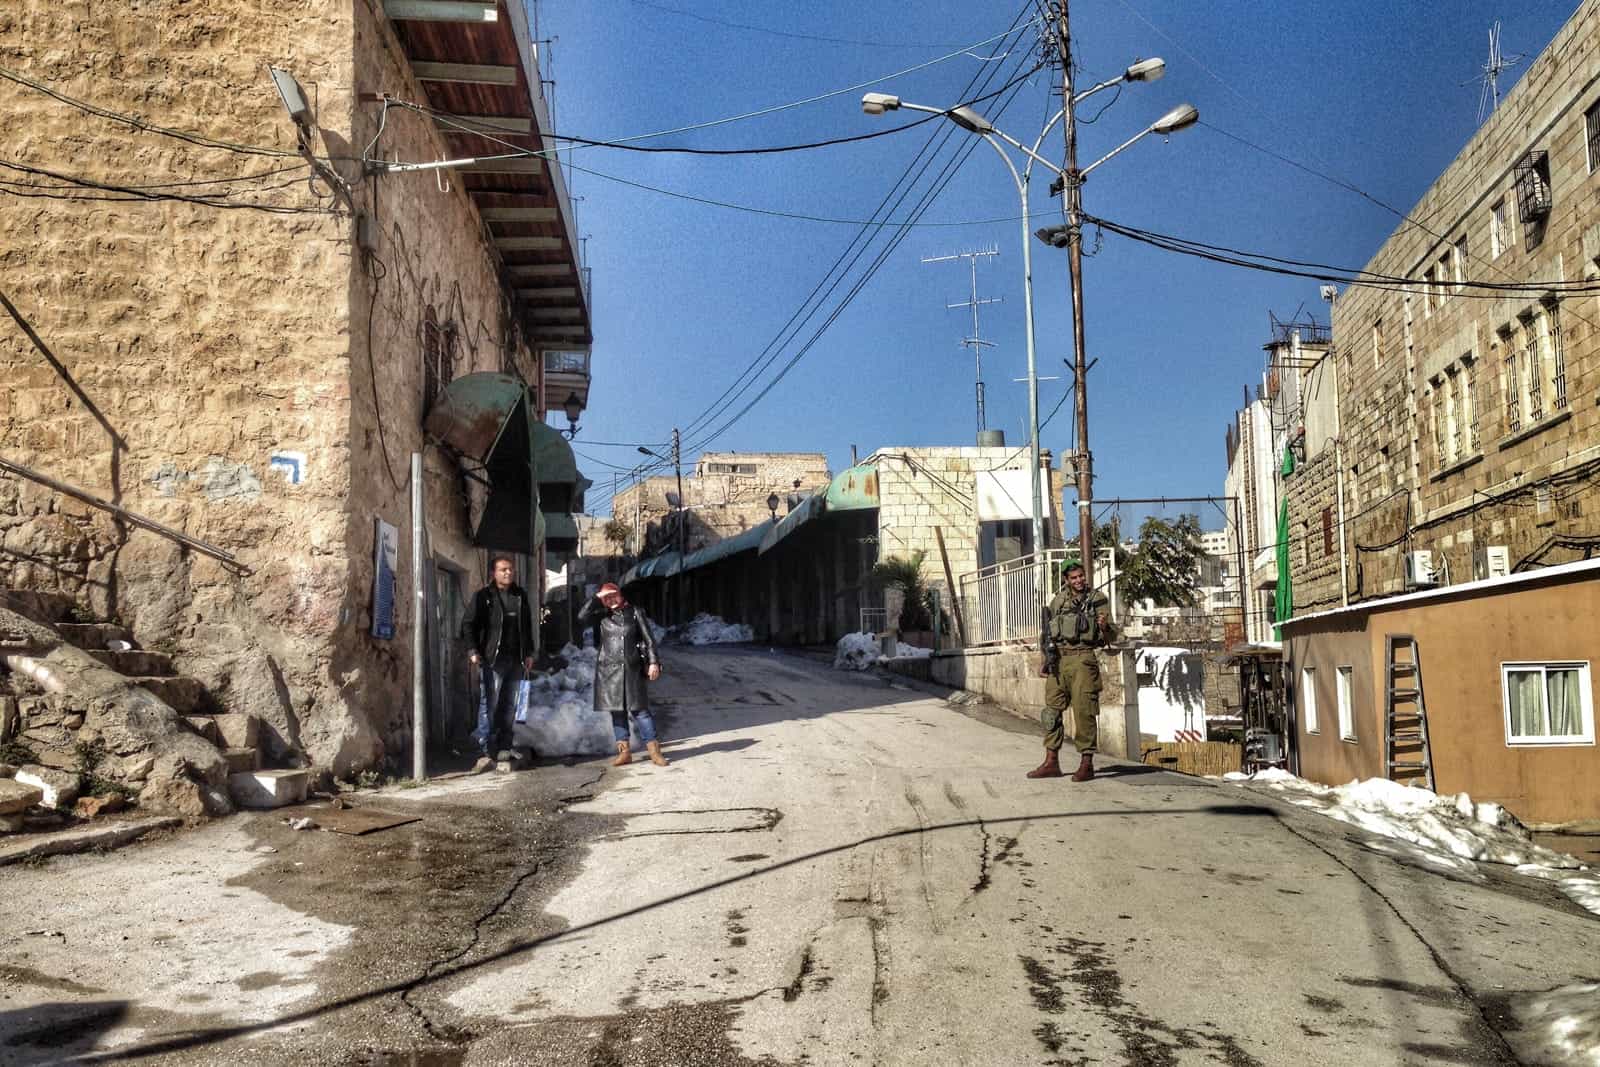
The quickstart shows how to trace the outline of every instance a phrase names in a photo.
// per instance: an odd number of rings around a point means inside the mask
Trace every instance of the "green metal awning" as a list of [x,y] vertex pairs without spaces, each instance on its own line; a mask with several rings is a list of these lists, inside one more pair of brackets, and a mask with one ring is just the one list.
[[480,371],[450,381],[424,420],[425,433],[482,466],[489,484],[489,493],[472,540],[481,547],[532,554],[545,537],[545,519],[539,507],[539,493],[535,472],[534,427],[538,422],[525,384],[514,376]]
[[760,554],[765,554],[800,527],[823,513],[826,505],[826,492],[819,491],[805,500],[781,519],[765,535],[759,547]]
[[681,569],[686,572],[741,553],[759,549],[763,539],[775,524],[771,519],[736,535],[724,539],[690,554],[683,562]]
[[861,464],[843,471],[831,481],[826,491],[826,507],[828,511],[874,509],[880,506],[879,488],[877,467],[873,464]]
[[534,464],[540,483],[575,483],[581,478],[571,445],[561,432],[543,421],[535,420],[532,427]]
[[672,550],[639,562],[625,574],[619,584],[626,585],[647,579],[663,579],[677,574],[681,571],[682,558],[678,552]]
[[548,552],[564,553],[577,551],[579,544],[579,532],[577,523],[573,514],[565,512],[544,512],[545,530],[545,545]]

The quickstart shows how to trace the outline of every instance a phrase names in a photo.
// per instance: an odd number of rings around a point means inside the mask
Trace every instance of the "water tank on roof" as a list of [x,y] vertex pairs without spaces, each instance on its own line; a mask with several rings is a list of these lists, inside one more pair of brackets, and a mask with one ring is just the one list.
[[982,430],[977,433],[977,447],[1005,447],[1005,441],[1004,430]]

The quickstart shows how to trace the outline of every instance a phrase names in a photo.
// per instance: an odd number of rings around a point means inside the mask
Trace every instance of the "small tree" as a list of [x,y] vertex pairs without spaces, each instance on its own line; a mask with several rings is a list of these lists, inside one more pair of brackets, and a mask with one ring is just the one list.
[[1182,515],[1173,523],[1151,516],[1141,524],[1137,548],[1129,557],[1118,580],[1123,598],[1128,603],[1150,599],[1157,607],[1190,607],[1195,604],[1202,556],[1199,519],[1194,515]]
[[613,546],[619,555],[623,552],[632,532],[631,527],[620,519],[612,518],[605,523],[603,530],[605,540]]
[[887,557],[874,566],[869,576],[869,583],[876,588],[893,588],[900,591],[903,599],[898,621],[898,629],[903,632],[928,630],[932,628],[932,602],[931,591],[924,582],[921,571],[926,552],[918,550],[908,559],[896,556]]

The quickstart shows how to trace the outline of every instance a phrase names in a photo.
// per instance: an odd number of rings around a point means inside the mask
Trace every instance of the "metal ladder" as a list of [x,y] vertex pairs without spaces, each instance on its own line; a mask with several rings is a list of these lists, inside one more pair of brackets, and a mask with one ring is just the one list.
[[[1423,694],[1423,681],[1417,642],[1411,634],[1387,634],[1386,640],[1385,764],[1387,776],[1394,781],[1424,779],[1428,790],[1436,790]],[[1397,659],[1397,653],[1403,650],[1407,658]]]

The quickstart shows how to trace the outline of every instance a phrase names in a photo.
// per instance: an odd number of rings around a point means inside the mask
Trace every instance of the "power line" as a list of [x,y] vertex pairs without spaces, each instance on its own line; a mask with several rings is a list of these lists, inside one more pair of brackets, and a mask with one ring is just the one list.
[[[688,424],[684,432],[691,433],[715,419],[742,394],[750,388],[764,371],[774,362],[793,332],[798,333],[799,325],[815,314],[820,304],[843,280],[842,272],[851,269],[889,220],[875,221],[886,211],[892,213],[912,190],[927,166],[953,135],[952,128],[944,127],[932,134],[919,149],[886,192],[872,213],[873,223],[862,227],[835,259],[826,272],[780,330],[722,394]],[[981,79],[976,74],[962,91],[964,96],[976,87]],[[1013,33],[1023,16],[1020,12],[1012,26]]]
[[868,47],[909,49],[916,48],[946,48],[954,46],[945,43],[910,42],[904,43],[874,41],[797,33],[725,20],[647,0],[632,0],[636,5],[714,25],[754,32],[790,39]]
[[[254,210],[276,214],[326,214],[328,209],[256,203],[223,199],[223,193],[212,197],[163,192],[154,192],[149,189],[95,181],[0,158],[0,166],[23,173],[51,178],[71,186],[112,193],[126,194],[115,199],[154,202],[159,201],[174,201],[221,209]],[[73,199],[62,194],[17,192],[9,187],[0,191],[19,196],[46,196],[58,199]],[[113,199],[100,197],[75,197],[79,199]]]
[[740,114],[678,127],[653,133],[636,135],[614,139],[614,143],[627,143],[699,130],[764,116],[840,96],[916,72],[964,55],[970,55],[970,49],[982,47],[1008,37],[1014,30],[1007,31],[917,65],[791,102],[771,106]]

